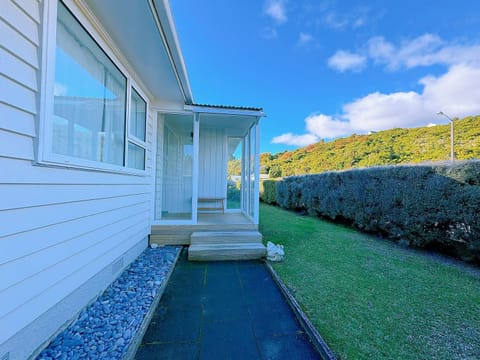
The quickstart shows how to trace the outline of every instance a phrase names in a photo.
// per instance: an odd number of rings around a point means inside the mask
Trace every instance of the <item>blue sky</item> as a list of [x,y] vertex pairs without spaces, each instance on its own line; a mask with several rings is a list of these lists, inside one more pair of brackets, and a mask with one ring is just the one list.
[[363,1],[341,0],[170,0],[196,103],[263,107],[268,117],[262,120],[261,150],[275,153],[327,139],[399,127],[415,127],[449,122],[434,113],[441,110],[453,117],[480,114],[480,1],[474,0],[373,0]]

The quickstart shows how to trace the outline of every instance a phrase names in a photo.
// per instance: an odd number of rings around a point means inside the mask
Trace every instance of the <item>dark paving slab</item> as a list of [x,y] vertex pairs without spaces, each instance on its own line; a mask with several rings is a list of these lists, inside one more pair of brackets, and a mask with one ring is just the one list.
[[137,360],[158,359],[318,359],[318,355],[262,262],[258,261],[188,262],[184,251],[173,273],[143,339],[136,356]]
[[316,351],[314,350],[305,334],[298,334],[295,336],[290,335],[286,336],[260,339],[259,347],[262,359],[275,360],[283,359],[288,360],[299,360],[318,359],[319,357]]
[[260,359],[259,353],[256,342],[255,335],[248,321],[241,319],[235,319],[237,320],[218,322],[205,322],[202,331],[202,337],[200,345],[200,359]]
[[195,343],[166,343],[164,344],[158,344],[142,345],[139,349],[136,355],[137,359],[151,360],[172,359],[185,360],[196,359],[198,352],[198,345]]
[[197,342],[200,334],[200,329],[201,315],[202,311],[200,306],[189,307],[179,306],[170,306],[160,303],[143,338],[142,343],[148,344],[172,342]]

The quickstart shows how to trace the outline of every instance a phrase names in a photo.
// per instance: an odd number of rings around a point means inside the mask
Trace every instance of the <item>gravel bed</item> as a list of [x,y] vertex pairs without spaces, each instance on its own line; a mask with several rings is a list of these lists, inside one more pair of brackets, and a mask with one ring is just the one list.
[[56,337],[40,354],[37,359],[47,360],[52,359],[123,359],[133,339],[158,292],[174,264],[175,260],[180,248],[176,247],[164,247],[162,248],[148,248],[91,304],[79,314],[77,319]]

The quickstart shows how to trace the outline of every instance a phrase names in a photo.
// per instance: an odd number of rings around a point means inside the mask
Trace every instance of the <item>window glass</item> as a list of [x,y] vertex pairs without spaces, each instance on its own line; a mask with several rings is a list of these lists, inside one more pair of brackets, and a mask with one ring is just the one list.
[[58,7],[56,47],[53,130],[52,135],[52,151],[57,154],[123,166],[124,162],[126,97],[126,78],[60,1]]
[[131,96],[130,111],[130,134],[143,141],[145,141],[146,123],[146,103],[140,96],[135,89],[132,88]]
[[128,144],[128,166],[131,168],[143,170],[145,169],[145,149],[137,145],[130,142]]
[[242,137],[228,137],[227,144],[228,151],[227,170],[227,209],[239,209],[241,208],[242,170]]

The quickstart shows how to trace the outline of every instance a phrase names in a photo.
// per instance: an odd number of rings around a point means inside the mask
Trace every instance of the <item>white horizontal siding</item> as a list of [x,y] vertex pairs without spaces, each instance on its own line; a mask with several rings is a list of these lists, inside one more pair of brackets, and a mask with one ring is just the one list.
[[33,146],[33,142],[32,137],[28,136],[20,135],[16,133],[11,132],[0,129],[0,157],[8,157],[20,159],[32,160],[34,159]]
[[[144,230],[144,236],[147,235],[147,218],[145,213],[137,213],[127,218],[125,217],[109,222],[103,227],[90,232],[81,236],[82,240],[77,242],[78,237],[67,240],[50,247],[44,248],[40,251],[21,257],[0,266],[5,279],[0,285],[0,297],[3,292],[17,285],[24,286],[28,283],[25,280],[29,278],[34,278],[39,274],[48,272],[50,268],[54,268],[59,264],[68,261],[78,262],[73,259],[83,253],[88,253],[91,248],[105,241],[108,241],[112,235],[121,232],[127,231],[131,228],[139,228]],[[9,310],[2,307],[0,310],[0,317]]]
[[[118,255],[117,250],[126,251],[150,233],[151,186],[148,178],[108,174],[105,178],[114,185],[94,184],[83,185],[78,183],[78,178],[70,173],[75,173],[94,178],[101,174],[93,172],[37,167],[28,162],[10,159],[8,168],[2,168],[9,174],[15,174],[15,164],[29,164],[32,177],[39,171],[45,178],[48,171],[58,174],[64,173],[71,175],[59,180],[64,183],[69,179],[73,184],[0,184],[1,201],[0,220],[0,276],[3,280],[0,291],[3,306],[0,311],[0,328],[8,330],[4,338],[0,332],[0,343],[37,317],[72,290],[72,282],[64,279],[65,276],[75,280],[77,286],[90,278],[79,275],[87,272],[94,275],[90,268],[92,259],[97,259],[97,269],[103,268],[114,260]],[[14,327],[1,326],[12,321],[16,323]],[[133,184],[128,184],[125,178],[129,178]],[[121,184],[115,184],[118,177]],[[41,298],[45,303],[39,303]]]
[[[86,217],[74,219],[66,222],[27,231],[15,234],[8,237],[8,242],[4,239],[0,239],[0,264],[6,264],[23,257],[27,257],[37,252],[40,252],[48,248],[57,246],[64,243],[68,243],[87,236],[92,233],[96,233],[108,226],[121,223],[136,215],[145,211],[145,204],[142,202],[128,206],[115,209],[95,215],[95,225],[92,225],[92,221],[91,217]],[[58,233],[65,233],[69,236],[61,237],[57,237]],[[22,244],[22,246],[11,246],[12,243]],[[31,241],[31,239],[41,239],[41,241]]]
[[[124,232],[119,232],[115,242],[102,242],[100,245],[93,247],[89,257],[84,259],[82,266],[76,266],[72,259],[62,266],[57,267],[54,271],[50,271],[48,275],[40,274],[30,281],[33,289],[29,286],[24,287],[23,292],[13,291],[4,296],[6,303],[11,299],[17,294],[18,298],[14,299],[18,305],[14,310],[10,312],[0,319],[0,343],[7,339],[25,326],[31,321],[46,311],[53,305],[57,303],[61,300],[68,294],[72,292],[114,260],[130,249],[132,246],[132,239],[140,239],[144,230],[136,232],[132,231]],[[37,283],[44,281],[49,281],[49,286],[45,288],[43,292],[38,292]],[[38,294],[35,297],[25,296],[25,292],[29,293],[31,291]],[[61,269],[65,269],[68,272],[58,273]],[[21,303],[19,299],[29,299],[25,302]],[[52,283],[51,280],[55,278],[56,282]]]
[[39,0],[13,0],[14,3],[29,17],[34,21],[39,24],[40,22],[40,9],[41,1]]
[[[29,64],[35,68],[39,68],[39,64],[38,47],[33,43],[27,39],[15,29],[8,24],[0,17],[0,43],[2,47],[6,49],[10,52]],[[17,20],[21,21],[22,17]]]
[[[38,23],[34,21],[32,17],[27,14],[29,14],[28,9],[23,9],[20,4],[16,4],[16,3],[10,0],[2,0],[2,8],[0,13],[0,17],[26,39],[34,44],[38,46],[39,44],[39,32]],[[32,3],[36,3],[37,7],[39,6],[38,1],[31,1]],[[30,6],[30,10],[33,10],[35,15],[36,11],[35,12],[34,7]]]
[[[150,217],[152,197],[152,176],[139,176],[56,167],[35,165],[35,140],[39,109],[40,72],[39,67],[42,11],[44,2],[35,0],[4,0],[1,5],[0,20],[0,175],[0,304],[0,346],[60,301],[142,241],[150,233]],[[147,170],[152,168],[153,113],[149,113],[147,128]],[[53,334],[34,333],[39,345]],[[86,298],[78,303],[86,304],[92,299]]]
[[[146,186],[134,185],[129,184],[113,186],[101,184],[82,185],[82,186],[63,184],[58,185],[16,184],[4,184],[0,189],[0,210],[11,210],[38,207],[50,205],[59,205],[69,203],[76,203],[100,200],[105,201],[116,198],[136,196],[137,195],[148,194],[150,189]],[[16,194],[14,198],[10,194]],[[89,204],[94,208],[95,204]],[[31,196],[36,193],[35,197]]]
[[36,97],[36,92],[23,85],[8,78],[0,74],[0,87],[2,90],[0,93],[0,101],[30,113],[36,114],[37,110]]
[[0,48],[0,64],[3,64],[0,68],[0,73],[8,77],[13,78],[24,86],[33,91],[37,91],[38,82],[37,81],[37,69],[28,64],[21,59],[9,52],[4,49]]
[[[56,205],[39,206],[28,208],[24,208],[2,211],[2,226],[0,230],[0,238],[15,234],[20,232],[52,225],[83,217],[92,217],[92,222],[96,222],[93,215],[109,211],[113,208],[126,207],[141,202],[145,202],[147,208],[149,199],[147,194],[142,195],[130,194],[127,196],[105,199],[98,199],[87,201],[68,203],[63,203]],[[30,196],[35,197],[34,192]],[[25,221],[18,221],[23,218]],[[69,234],[63,234],[64,237]],[[61,201],[60,197],[57,201]]]
[[0,103],[0,128],[23,135],[27,135],[33,137],[35,136],[35,119],[33,114],[23,111],[22,111],[7,104]]

